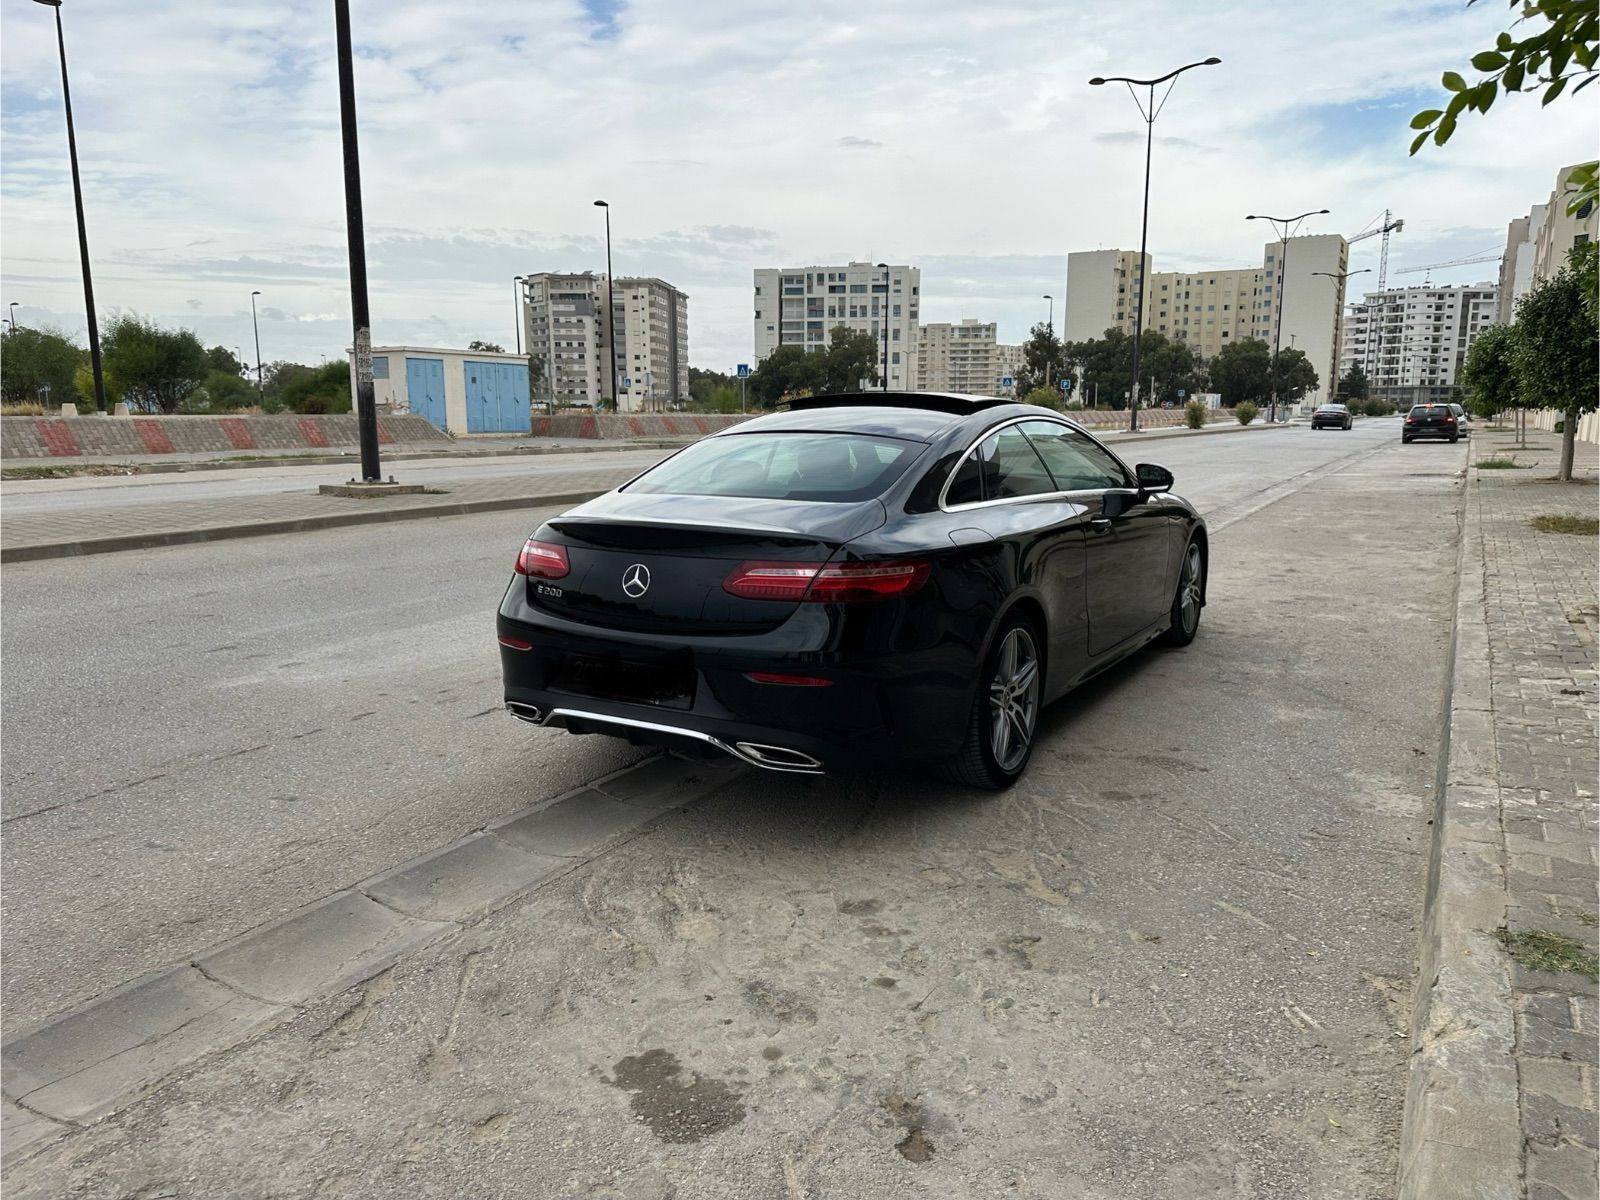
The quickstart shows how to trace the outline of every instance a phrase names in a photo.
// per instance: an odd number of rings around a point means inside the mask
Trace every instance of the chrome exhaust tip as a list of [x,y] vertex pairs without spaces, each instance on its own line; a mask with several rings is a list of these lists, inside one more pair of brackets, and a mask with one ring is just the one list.
[[518,702],[507,702],[506,707],[509,713],[517,719],[535,725],[543,725],[545,720],[545,713],[539,707]]
[[737,742],[734,747],[737,754],[757,766],[772,770],[789,771],[816,772],[822,770],[822,763],[813,757],[800,751],[789,748],[745,742]]

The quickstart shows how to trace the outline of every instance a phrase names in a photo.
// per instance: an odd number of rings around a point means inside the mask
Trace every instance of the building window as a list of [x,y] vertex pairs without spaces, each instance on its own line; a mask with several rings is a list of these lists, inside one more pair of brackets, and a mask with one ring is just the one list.
[[373,356],[372,361],[372,374],[374,379],[389,379],[389,361],[387,356]]

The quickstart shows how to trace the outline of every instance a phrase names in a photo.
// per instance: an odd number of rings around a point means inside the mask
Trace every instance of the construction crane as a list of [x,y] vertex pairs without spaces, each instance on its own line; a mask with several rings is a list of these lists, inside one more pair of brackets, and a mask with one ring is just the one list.
[[1389,234],[1403,230],[1404,218],[1393,218],[1390,210],[1386,209],[1383,214],[1382,223],[1377,227],[1366,231],[1347,239],[1349,245],[1380,234],[1383,239],[1381,245],[1378,290],[1383,291],[1386,287]]
[[[1495,262],[1500,262],[1503,256],[1499,254],[1483,254],[1434,264],[1409,268],[1396,272],[1398,274],[1428,273],[1430,277],[1433,270],[1480,263]],[[1429,286],[1432,278],[1425,278],[1424,286]]]

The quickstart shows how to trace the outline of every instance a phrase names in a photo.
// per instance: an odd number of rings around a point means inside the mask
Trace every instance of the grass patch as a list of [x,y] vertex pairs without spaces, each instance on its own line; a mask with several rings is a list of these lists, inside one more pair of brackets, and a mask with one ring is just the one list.
[[1503,928],[1496,932],[1496,936],[1514,960],[1530,969],[1557,972],[1573,972],[1583,975],[1592,982],[1600,982],[1600,958],[1586,951],[1582,944],[1569,936],[1546,931],[1512,932]]
[[96,463],[96,464],[19,466],[0,469],[0,480],[24,480],[57,479],[81,476],[122,476],[136,473],[133,467],[127,465]]
[[1534,518],[1530,524],[1539,532],[1596,536],[1600,534],[1600,519],[1580,517],[1568,514],[1544,514]]
[[46,411],[43,405],[35,402],[17,403],[0,405],[0,416],[44,416]]
[[1495,457],[1478,460],[1475,465],[1479,470],[1527,469],[1528,464],[1519,464],[1513,459]]
[[1587,926],[1594,927],[1600,923],[1600,915],[1593,913],[1580,911],[1575,914],[1575,919],[1580,923]]

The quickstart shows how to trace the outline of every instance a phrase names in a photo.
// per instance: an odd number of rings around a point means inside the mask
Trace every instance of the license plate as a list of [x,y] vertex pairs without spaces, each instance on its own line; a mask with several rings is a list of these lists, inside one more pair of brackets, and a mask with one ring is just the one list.
[[639,662],[621,659],[572,655],[565,659],[555,681],[557,689],[600,698],[672,707],[687,708],[691,702],[694,688],[694,671],[688,664],[679,662]]

